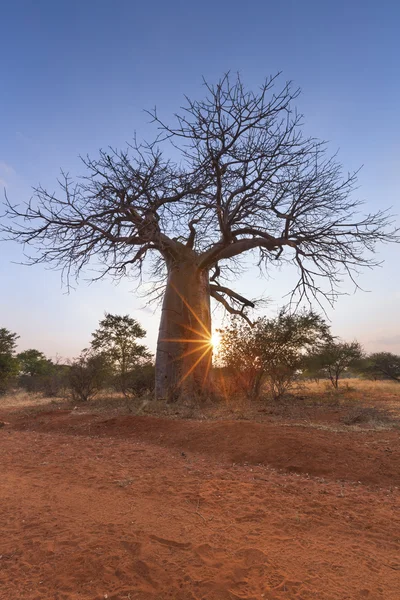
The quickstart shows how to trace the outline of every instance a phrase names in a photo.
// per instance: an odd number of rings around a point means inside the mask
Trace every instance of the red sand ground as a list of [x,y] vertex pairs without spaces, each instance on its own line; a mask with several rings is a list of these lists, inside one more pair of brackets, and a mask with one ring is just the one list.
[[0,600],[124,600],[233,600],[237,599],[400,600],[400,528],[399,513],[400,443],[398,431],[336,433],[331,431],[238,421],[176,421],[146,417],[111,417],[64,411],[56,411],[32,415],[1,415],[9,424],[0,429],[1,484],[0,489]]

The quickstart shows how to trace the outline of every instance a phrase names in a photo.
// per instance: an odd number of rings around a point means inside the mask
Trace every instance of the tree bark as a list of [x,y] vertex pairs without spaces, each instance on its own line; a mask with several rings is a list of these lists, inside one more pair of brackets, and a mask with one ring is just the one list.
[[156,357],[156,398],[171,401],[190,396],[201,396],[207,391],[212,357],[209,275],[208,269],[200,269],[195,259],[185,257],[184,260],[174,262],[168,266],[168,279],[163,303]]

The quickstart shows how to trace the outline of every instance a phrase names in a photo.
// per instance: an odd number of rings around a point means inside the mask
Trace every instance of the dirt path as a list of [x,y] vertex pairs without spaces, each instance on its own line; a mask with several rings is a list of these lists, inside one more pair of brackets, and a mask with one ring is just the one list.
[[[349,438],[323,431],[312,431],[313,445],[300,429],[269,425],[261,431],[247,423],[224,423],[179,422],[147,418],[111,419],[66,414],[40,415],[35,419],[8,418],[13,423],[0,429],[1,482],[0,487],[0,600],[112,600],[188,600],[281,599],[350,600],[366,598],[373,600],[398,600],[400,596],[400,558],[399,490],[393,487],[399,448],[398,433],[358,434]],[[255,465],[276,449],[301,473],[306,456],[316,465],[318,452],[332,464],[323,478],[276,471],[265,465]],[[336,475],[345,469],[344,454],[352,449],[346,481],[338,483]],[[373,465],[370,486],[351,483],[356,472],[366,480]],[[302,434],[303,446],[296,442],[297,431]],[[334,471],[335,447],[339,472]],[[274,465],[287,469],[291,464]],[[255,455],[249,452],[256,445]]]

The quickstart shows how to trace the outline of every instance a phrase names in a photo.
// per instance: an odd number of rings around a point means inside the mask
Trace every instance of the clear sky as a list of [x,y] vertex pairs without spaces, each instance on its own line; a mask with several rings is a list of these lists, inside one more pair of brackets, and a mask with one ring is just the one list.
[[[284,79],[292,80],[304,90],[296,105],[304,113],[307,133],[328,140],[347,170],[364,165],[360,175],[358,196],[367,200],[367,209],[390,206],[400,215],[400,4],[395,0],[337,0],[331,3],[318,0],[288,0],[284,2],[223,0],[184,1],[86,0],[6,0],[1,7],[0,77],[0,181],[13,202],[22,202],[31,196],[31,187],[39,183],[53,190],[61,166],[75,176],[83,173],[77,155],[88,153],[95,156],[99,147],[124,147],[135,133],[150,138],[152,129],[143,110],[156,105],[165,118],[183,104],[183,93],[199,99],[203,96],[202,77],[215,82],[226,70],[240,71],[247,86],[256,88],[266,76],[282,70]],[[35,347],[51,356],[72,357],[88,344],[91,334],[105,311],[135,316],[148,331],[148,344],[155,349],[159,313],[143,308],[144,301],[134,293],[135,283],[125,282],[116,287],[110,280],[90,285],[83,280],[68,296],[61,286],[59,274],[40,267],[23,267],[11,263],[23,260],[21,247],[10,243],[0,245],[0,324],[20,334],[20,349]],[[342,289],[350,294],[339,299],[334,310],[328,310],[334,333],[350,340],[356,338],[369,350],[388,350],[400,353],[400,247],[382,247],[378,256],[386,261],[382,268],[365,274],[359,281],[369,293],[354,292],[348,283]],[[276,272],[268,281],[258,279],[256,270],[249,270],[236,287],[254,296],[263,293],[272,300],[266,313],[274,313],[295,280],[291,271]]]

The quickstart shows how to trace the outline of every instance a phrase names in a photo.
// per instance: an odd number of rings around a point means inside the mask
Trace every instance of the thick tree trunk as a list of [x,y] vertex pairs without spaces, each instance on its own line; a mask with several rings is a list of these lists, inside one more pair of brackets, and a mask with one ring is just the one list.
[[156,397],[169,401],[173,401],[181,397],[191,397],[203,394],[207,390],[212,357],[209,278],[208,270],[199,269],[195,261],[186,259],[169,267],[168,279],[163,303],[156,358]]

